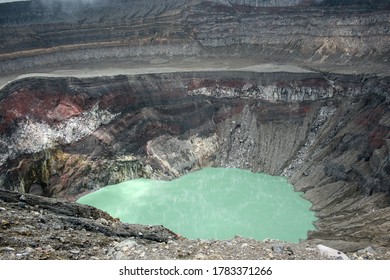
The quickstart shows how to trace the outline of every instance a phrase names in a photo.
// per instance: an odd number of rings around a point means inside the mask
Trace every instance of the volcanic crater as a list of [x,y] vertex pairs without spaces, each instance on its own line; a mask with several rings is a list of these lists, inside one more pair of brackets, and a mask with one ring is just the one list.
[[312,203],[317,217],[316,230],[308,232],[308,240],[349,251],[374,246],[390,248],[390,78],[389,74],[390,8],[388,1],[298,1],[269,1],[263,5],[257,1],[145,1],[144,7],[137,1],[97,1],[94,6],[88,1],[72,5],[67,9],[56,0],[57,6],[47,6],[44,1],[29,1],[0,4],[1,41],[0,64],[2,87],[0,91],[0,186],[4,191],[1,199],[12,202],[9,193],[15,192],[72,201],[84,194],[105,186],[140,177],[169,180],[203,167],[231,167],[284,176]]

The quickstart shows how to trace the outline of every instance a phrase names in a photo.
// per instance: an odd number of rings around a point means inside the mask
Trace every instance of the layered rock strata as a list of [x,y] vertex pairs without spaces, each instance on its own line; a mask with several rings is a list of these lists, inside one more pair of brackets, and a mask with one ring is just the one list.
[[[228,1],[194,1],[188,0],[166,1],[149,0],[145,1],[94,1],[93,5],[88,2],[70,1],[72,2],[34,0],[22,2],[2,4],[0,11],[0,35],[3,39],[0,44],[0,71],[5,73],[22,72],[35,67],[45,67],[53,65],[99,61],[108,59],[121,60],[125,59],[144,60],[158,56],[166,58],[195,56],[202,57],[219,56],[232,56],[249,57],[259,62],[277,61],[304,65],[318,69],[331,69],[335,63],[349,70],[367,73],[388,71],[384,64],[388,64],[390,39],[390,31],[388,26],[390,6],[389,1],[303,1],[246,1],[242,0]],[[359,68],[351,68],[351,65],[359,65]]]

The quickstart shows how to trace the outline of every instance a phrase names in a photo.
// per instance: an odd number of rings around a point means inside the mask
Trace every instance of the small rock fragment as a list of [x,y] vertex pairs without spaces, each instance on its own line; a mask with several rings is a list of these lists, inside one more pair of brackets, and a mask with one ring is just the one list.
[[55,251],[51,245],[47,245],[45,248],[45,251],[48,252],[54,252]]
[[282,254],[284,250],[285,249],[283,245],[273,245],[272,247],[272,251],[277,254]]
[[41,214],[39,212],[35,211],[31,211],[31,214],[35,216],[40,216]]
[[289,256],[290,254],[290,256],[294,254],[294,253],[293,249],[289,246],[288,245],[285,249],[285,251],[286,251]]
[[24,254],[28,255],[34,252],[34,249],[30,247],[28,247],[24,250]]
[[19,202],[18,205],[20,208],[26,208],[26,203],[22,202]]
[[369,247],[362,249],[358,251],[357,250],[357,255],[360,256],[365,254],[374,255],[376,254],[376,252],[370,245]]
[[319,244],[317,247],[322,255],[325,256],[330,259],[337,260],[349,260],[348,256],[347,256],[343,253],[339,251],[323,245]]
[[138,243],[134,240],[128,239],[126,240],[125,240],[118,244],[119,246],[126,247],[130,247],[128,248],[135,247],[137,244]]
[[210,260],[222,260],[223,259],[221,255],[217,254],[212,254],[207,258]]
[[178,246],[179,244],[177,242],[170,240],[166,243],[174,246]]
[[106,219],[102,218],[101,217],[98,221],[103,225],[109,225],[109,223]]
[[120,252],[116,252],[114,255],[114,258],[117,260],[125,260],[126,258],[125,254],[124,253],[119,251]]
[[0,252],[13,252],[16,250],[14,248],[10,247],[1,247],[0,250]]
[[9,222],[6,220],[1,220],[1,221],[0,225],[2,229],[6,229],[10,227],[11,226],[10,222]]
[[63,230],[64,229],[64,225],[60,223],[53,223],[52,228],[55,230]]
[[70,253],[75,254],[79,254],[80,252],[80,250],[78,249],[74,249],[70,250]]
[[195,255],[194,258],[196,260],[206,260],[207,259],[205,255],[201,253],[199,253]]

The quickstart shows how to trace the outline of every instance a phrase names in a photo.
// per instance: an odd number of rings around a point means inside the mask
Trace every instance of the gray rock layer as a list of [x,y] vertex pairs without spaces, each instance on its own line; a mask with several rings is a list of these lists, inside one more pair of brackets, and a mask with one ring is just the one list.
[[92,5],[88,1],[80,4],[76,1],[66,2],[56,1],[48,6],[48,1],[37,0],[8,4],[1,4],[0,15],[0,35],[2,39],[0,53],[0,72],[18,72],[37,67],[73,63],[93,62],[111,59],[121,61],[125,59],[139,60],[159,56],[166,58],[189,56],[210,57],[233,56],[246,57],[259,62],[277,61],[303,64],[309,67],[328,69],[337,65],[347,67],[352,71],[351,65],[359,65],[362,71],[370,73],[373,69],[387,71],[386,65],[389,57],[390,33],[388,26],[390,6],[389,1],[323,1],[317,6],[318,1],[282,0],[260,1],[194,1],[186,0],[168,1],[164,0],[132,1],[99,1]]

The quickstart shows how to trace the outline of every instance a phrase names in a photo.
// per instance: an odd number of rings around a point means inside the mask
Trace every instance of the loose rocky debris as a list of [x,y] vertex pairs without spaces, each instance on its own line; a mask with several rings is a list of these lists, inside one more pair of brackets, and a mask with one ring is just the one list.
[[[284,260],[335,259],[321,253],[314,242],[306,241],[296,244],[269,239],[261,241],[237,236],[230,240],[190,240],[182,237],[161,226],[154,226],[132,225],[123,223],[104,212],[89,206],[36,196],[5,191],[0,191],[0,259],[7,260],[42,260],[46,259],[65,260],[104,260],[111,259],[122,260],[129,259],[146,260],[169,259],[219,260],[230,259],[271,259]],[[347,253],[349,259],[390,259],[390,249],[371,247]]]

